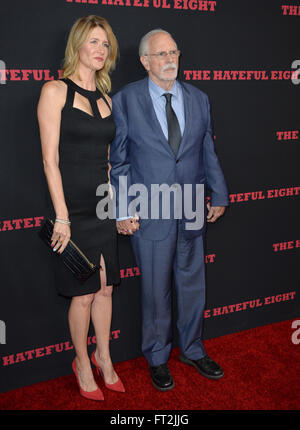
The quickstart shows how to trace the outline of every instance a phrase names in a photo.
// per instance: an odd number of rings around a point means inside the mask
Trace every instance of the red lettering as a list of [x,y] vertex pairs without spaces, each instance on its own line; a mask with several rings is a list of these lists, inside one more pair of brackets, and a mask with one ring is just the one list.
[[65,349],[66,351],[69,350],[73,349],[75,347],[71,344],[70,344],[69,340],[68,342],[65,342]]
[[20,361],[26,361],[26,358],[25,358],[23,353],[20,353],[16,354],[15,364],[16,363],[18,363]]
[[114,339],[118,339],[120,334],[120,330],[115,330],[111,332],[111,334],[113,338]]
[[31,221],[33,221],[33,218],[24,218],[24,228],[28,228],[33,227],[33,224],[32,226]]
[[228,314],[229,313],[228,308],[229,307],[225,306],[223,307],[222,308],[222,314],[226,314],[224,313]]
[[33,70],[33,76],[34,80],[35,80],[39,81],[43,79],[43,70]]
[[141,275],[140,270],[138,266],[134,267],[135,274],[136,276],[140,276]]
[[211,317],[210,312],[210,310],[205,310],[204,313],[204,319],[209,318]]
[[289,6],[285,5],[282,5],[283,15],[287,15],[287,13]]
[[54,345],[49,345],[51,346],[46,346],[45,348],[46,352],[45,355],[50,355],[52,354],[52,350],[54,347]]
[[29,74],[33,73],[32,72],[32,70],[24,70],[23,68],[22,73],[22,81],[28,81],[29,79]]
[[33,355],[35,352],[35,350],[29,350],[31,351],[27,351],[24,353],[28,360],[33,359]]
[[38,217],[34,217],[35,223],[34,227],[35,226],[36,227],[41,226],[41,220],[42,220],[45,218],[42,216]]
[[133,277],[134,275],[132,268],[128,268],[126,271],[126,277]]
[[10,220],[7,220],[3,221],[3,226],[1,231],[12,230],[13,230],[13,228],[11,224],[11,221]]
[[16,219],[11,221],[13,222],[11,223],[15,224],[15,229],[20,229],[21,227],[21,225],[20,224],[24,221],[21,219]]
[[[184,70],[184,75],[186,80],[190,80],[191,78],[191,74],[194,72],[190,70]],[[176,1],[178,0],[174,0]]]
[[6,365],[14,364],[15,360],[14,362],[14,356],[13,354],[11,355],[2,357],[3,366],[8,366]]
[[18,77],[17,74],[20,73],[20,70],[10,70],[10,80],[15,81],[20,81],[21,79],[21,77]]
[[44,356],[44,348],[42,347],[40,348],[39,348],[35,350],[36,354],[36,358],[38,358]]
[[222,313],[221,312],[221,308],[220,307],[218,308],[214,308],[213,311],[213,316],[221,315]]
[[230,194],[229,197],[231,203],[234,203],[235,202],[236,194]]
[[59,343],[61,344],[57,344],[53,345],[55,346],[55,351],[58,352],[62,352],[63,350],[63,343]]
[[50,71],[48,70],[44,70],[44,76],[45,74],[44,79],[45,80],[54,80],[54,77],[52,76],[50,76]]
[[251,193],[248,192],[244,194],[244,201],[248,201],[250,196],[251,196]]

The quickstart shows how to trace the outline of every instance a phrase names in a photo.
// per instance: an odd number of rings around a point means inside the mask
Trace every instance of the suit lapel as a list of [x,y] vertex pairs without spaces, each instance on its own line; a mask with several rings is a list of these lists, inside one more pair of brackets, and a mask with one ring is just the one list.
[[178,150],[177,156],[176,158],[178,159],[182,153],[184,149],[185,143],[186,145],[188,135],[191,127],[191,116],[192,118],[191,111],[191,98],[185,86],[179,81],[178,81],[181,87],[183,96],[184,105],[185,123],[184,132],[182,138],[181,143]]

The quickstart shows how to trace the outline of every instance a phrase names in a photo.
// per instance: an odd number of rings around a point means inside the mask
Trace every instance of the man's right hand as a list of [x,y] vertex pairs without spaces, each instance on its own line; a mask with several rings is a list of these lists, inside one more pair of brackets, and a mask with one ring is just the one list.
[[130,218],[125,220],[119,221],[116,222],[117,230],[119,234],[128,235],[133,235],[135,231],[139,229],[139,223],[138,221],[139,217],[133,217],[135,218]]

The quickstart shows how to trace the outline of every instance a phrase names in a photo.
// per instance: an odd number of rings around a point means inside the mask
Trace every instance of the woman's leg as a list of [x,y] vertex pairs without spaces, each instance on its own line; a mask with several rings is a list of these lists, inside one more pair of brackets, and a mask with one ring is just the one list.
[[94,294],[88,294],[86,295],[73,297],[71,303],[68,316],[69,320],[69,324],[72,340],[76,353],[76,365],[81,388],[85,391],[93,391],[97,389],[97,385],[94,379],[90,361],[87,350],[87,339],[90,321],[91,310],[91,306],[94,299]]
[[112,311],[112,294],[113,286],[106,286],[106,274],[105,263],[102,255],[101,254],[100,264],[103,269],[100,272],[101,289],[95,294],[91,309],[91,316],[95,331],[97,344],[95,354],[95,358],[101,369],[105,380],[109,384],[117,383],[118,377],[115,372],[111,361],[109,345]]

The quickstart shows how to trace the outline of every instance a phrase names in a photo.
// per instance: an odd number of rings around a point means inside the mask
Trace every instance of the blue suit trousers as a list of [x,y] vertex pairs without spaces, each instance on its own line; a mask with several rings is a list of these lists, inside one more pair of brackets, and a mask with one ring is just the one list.
[[131,242],[136,261],[141,273],[142,303],[142,350],[150,366],[156,366],[167,363],[172,345],[172,271],[173,271],[177,302],[177,324],[181,353],[187,357],[194,360],[203,357],[206,353],[202,341],[202,328],[205,303],[205,269],[203,239],[203,235],[190,239],[186,239],[183,233],[183,224],[181,220],[172,220],[172,225],[168,236],[163,240],[154,240],[143,239],[139,236],[131,235]]

